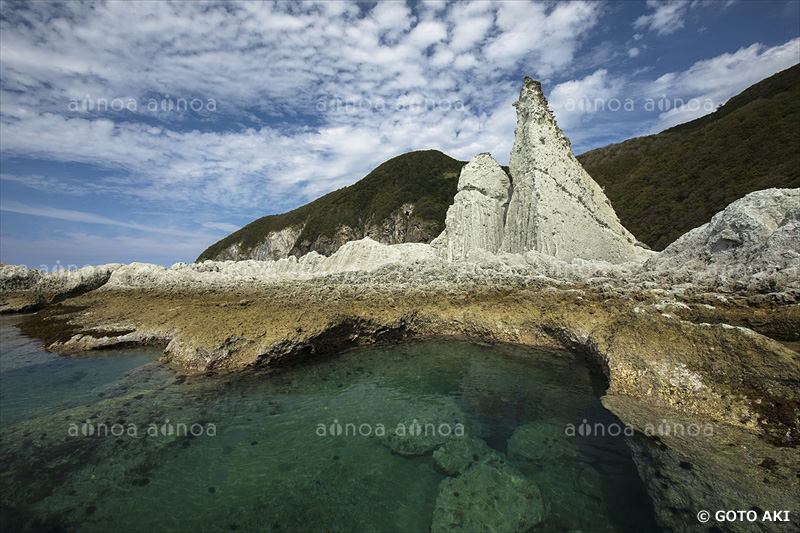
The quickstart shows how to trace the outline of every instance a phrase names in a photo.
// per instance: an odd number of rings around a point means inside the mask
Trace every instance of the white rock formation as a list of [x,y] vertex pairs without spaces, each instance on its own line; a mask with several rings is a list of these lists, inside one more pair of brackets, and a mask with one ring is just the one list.
[[303,229],[303,225],[296,226],[290,226],[277,231],[270,232],[263,241],[248,252],[244,253],[241,248],[241,243],[235,243],[220,252],[217,256],[217,260],[223,261],[228,260],[238,260],[244,256],[254,260],[275,260],[288,257]]
[[481,250],[496,253],[502,244],[505,216],[510,194],[510,181],[506,173],[489,153],[480,153],[462,168],[453,205],[447,210],[445,231],[430,244],[438,249],[441,255],[449,260],[465,259],[472,253]]
[[0,301],[0,312],[16,312],[26,310],[34,310],[69,297],[78,295],[98,288],[105,284],[115,270],[123,266],[116,263],[98,266],[86,266],[78,270],[64,269],[58,269],[48,273],[35,269],[28,268],[22,265],[0,265],[0,295],[11,293],[17,294],[14,301]]
[[781,291],[787,288],[800,288],[800,189],[778,189],[774,188],[751,193],[732,203],[713,217],[711,221],[684,234],[662,252],[646,262],[642,270],[667,277],[671,283],[683,281],[706,285],[764,291]]
[[229,288],[254,283],[293,279],[297,280],[350,272],[370,272],[389,264],[410,264],[416,261],[427,261],[437,259],[430,245],[419,243],[409,243],[394,245],[387,245],[376,242],[369,238],[347,243],[329,258],[312,251],[299,259],[293,256],[275,261],[258,261],[254,260],[193,263],[194,264],[178,263],[169,268],[151,264],[133,263],[124,266],[113,273],[103,289],[149,288],[154,287],[169,290],[192,286],[225,287]]
[[526,77],[516,106],[517,110],[517,124],[510,162],[513,190],[507,214],[502,250],[511,253],[524,253],[530,250],[537,250],[567,261],[577,258],[621,263],[631,261],[643,261],[652,254],[635,245],[636,240],[620,223],[609,201],[598,184],[592,179],[573,155],[569,141],[559,128],[547,105],[540,83]]

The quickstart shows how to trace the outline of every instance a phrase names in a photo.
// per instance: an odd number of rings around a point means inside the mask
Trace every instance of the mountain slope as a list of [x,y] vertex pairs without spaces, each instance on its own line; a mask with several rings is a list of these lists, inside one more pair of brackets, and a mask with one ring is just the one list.
[[752,86],[733,98],[713,113],[654,135],[638,138],[596,149],[578,156],[585,169],[604,189],[623,224],[640,240],[659,251],[687,231],[708,222],[714,214],[735,200],[753,191],[774,187],[800,188],[800,65],[796,65]]
[[461,168],[466,162],[458,161],[435,149],[407,153],[386,161],[353,185],[334,191],[285,214],[265,216],[251,223],[211,246],[198,257],[197,261],[213,260],[275,259],[292,255],[300,256],[313,250],[324,255],[331,254],[347,241],[360,239],[366,236],[387,244],[407,242],[429,242],[443,231],[446,212],[454,197]]

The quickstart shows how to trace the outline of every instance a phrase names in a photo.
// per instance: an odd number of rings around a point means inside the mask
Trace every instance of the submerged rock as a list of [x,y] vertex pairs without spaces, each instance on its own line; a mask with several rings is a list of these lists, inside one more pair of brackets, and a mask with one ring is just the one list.
[[459,474],[465,471],[473,464],[481,460],[490,452],[490,448],[482,439],[474,437],[465,436],[462,438],[452,439],[434,451],[433,458],[436,464],[445,472],[450,475]]
[[530,250],[537,250],[567,261],[578,258],[619,263],[644,260],[653,253],[636,246],[636,239],[620,223],[609,201],[598,184],[592,179],[573,155],[569,141],[559,128],[548,106],[539,82],[526,77],[516,106],[517,110],[517,124],[514,144],[509,163],[513,186],[504,232],[502,251],[514,253],[524,253]]
[[520,457],[538,464],[544,464],[552,461],[575,456],[576,452],[572,447],[570,438],[565,434],[566,424],[550,420],[538,420],[518,427],[508,441],[508,454],[510,458]]
[[498,455],[492,454],[486,460],[474,465],[465,473],[457,477],[444,480],[441,484],[433,515],[431,527],[432,533],[455,531],[475,532],[480,531],[514,532],[526,531],[543,521],[545,514],[545,506],[540,490],[534,483],[507,464]]
[[444,398],[435,403],[421,408],[419,412],[399,422],[396,426],[389,428],[382,440],[394,453],[410,456],[426,454],[449,442],[466,439],[464,423],[466,417],[451,398]]

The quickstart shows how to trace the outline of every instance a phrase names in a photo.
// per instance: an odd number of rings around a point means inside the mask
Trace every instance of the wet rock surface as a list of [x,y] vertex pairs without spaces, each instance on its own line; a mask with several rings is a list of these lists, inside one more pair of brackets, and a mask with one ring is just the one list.
[[446,399],[433,404],[429,404],[418,410],[413,417],[398,421],[397,425],[393,426],[381,440],[394,453],[407,456],[423,455],[430,452],[451,441],[458,441],[464,438],[464,425],[466,418],[464,414],[452,400]]
[[463,437],[449,440],[433,452],[433,458],[439,468],[449,475],[461,474],[465,471],[472,465],[483,459],[486,455],[490,453],[490,449],[482,439],[475,437],[465,436]]
[[[610,395],[603,398],[603,404],[636,429],[634,436],[626,438],[642,478],[645,482],[655,505],[656,518],[663,526],[679,532],[697,531],[697,514],[702,510],[710,511],[711,519],[704,525],[726,531],[751,531],[780,532],[800,529],[800,506],[796,497],[800,492],[800,457],[796,447],[775,446],[742,428],[701,418],[689,417],[681,411],[656,409],[642,401],[627,397]],[[757,520],[718,522],[715,517],[716,510],[730,510],[757,511]],[[788,510],[790,522],[763,520],[765,511]],[[696,426],[702,426],[704,430],[696,431]]]
[[518,457],[535,463],[539,465],[552,465],[554,461],[574,456],[574,451],[571,445],[570,438],[566,435],[564,420],[538,420],[518,427],[508,442],[508,457]]
[[490,455],[484,460],[474,465],[459,477],[449,478],[442,482],[433,515],[431,532],[460,531],[470,532],[479,531],[494,531],[499,532],[526,531],[540,523],[545,518],[545,505],[539,488],[532,482],[510,466],[498,455]]

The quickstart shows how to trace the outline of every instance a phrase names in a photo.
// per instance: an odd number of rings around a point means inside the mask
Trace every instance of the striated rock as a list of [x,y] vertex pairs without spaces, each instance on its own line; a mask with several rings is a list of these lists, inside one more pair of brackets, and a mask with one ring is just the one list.
[[767,292],[777,292],[792,288],[800,288],[800,189],[773,189],[754,192],[732,203],[706,224],[688,232],[656,256],[647,261],[642,270],[657,275],[666,284],[685,282],[722,288]]
[[349,272],[371,272],[381,267],[393,264],[411,264],[416,261],[436,260],[434,251],[429,245],[420,243],[409,243],[390,246],[378,243],[369,238],[348,242],[333,255],[326,257],[312,251],[299,259],[293,256],[273,261],[227,261],[223,262],[207,261],[200,263],[177,263],[168,269],[158,265],[139,263],[126,264],[112,275],[108,285],[108,289],[131,288],[157,288],[169,290],[177,290],[188,287],[231,288],[270,280],[309,279],[316,277]]
[[485,460],[473,466],[465,473],[457,477],[444,480],[440,486],[440,492],[436,502],[431,527],[432,533],[455,531],[475,532],[480,531],[514,532],[526,531],[543,521],[545,514],[544,502],[539,488],[532,482],[507,464],[497,454],[490,454]]
[[467,258],[471,252],[482,250],[495,253],[499,250],[502,243],[506,209],[508,205],[511,184],[507,174],[488,152],[476,156],[462,169],[458,184],[458,191],[447,213],[445,231],[430,244],[440,251],[441,255],[449,260],[457,260]]
[[342,246],[336,253],[322,261],[317,273],[329,273],[353,271],[372,271],[384,265],[396,263],[409,263],[419,260],[433,259],[434,255],[433,251],[429,245],[421,243],[408,243],[392,245],[383,245],[367,237],[361,240],[349,242]]
[[616,263],[645,260],[652,254],[635,245],[636,240],[620,223],[609,201],[598,184],[590,177],[573,155],[569,141],[559,128],[548,106],[539,82],[526,77],[517,103],[517,123],[514,146],[510,158],[510,170],[513,186],[504,232],[502,251],[517,253],[537,250],[567,261],[576,258],[600,260]]

